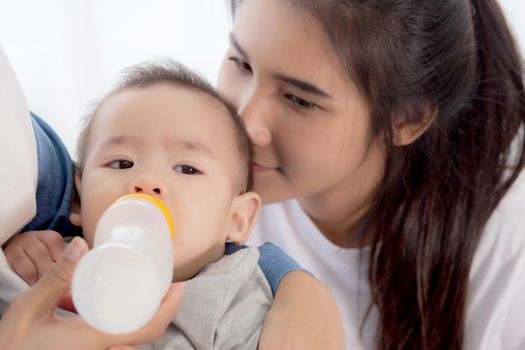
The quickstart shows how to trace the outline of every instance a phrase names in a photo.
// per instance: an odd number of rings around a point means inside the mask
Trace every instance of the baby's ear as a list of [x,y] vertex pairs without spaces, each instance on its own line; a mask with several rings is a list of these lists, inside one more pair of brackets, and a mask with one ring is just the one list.
[[232,202],[227,230],[227,239],[239,245],[244,243],[248,238],[255,222],[261,206],[261,200],[258,194],[254,192],[247,192],[235,197]]
[[77,227],[81,227],[81,215],[80,217],[81,207],[80,191],[81,181],[81,172],[79,168],[75,165],[74,184],[74,190],[72,203],[70,217],[70,222]]

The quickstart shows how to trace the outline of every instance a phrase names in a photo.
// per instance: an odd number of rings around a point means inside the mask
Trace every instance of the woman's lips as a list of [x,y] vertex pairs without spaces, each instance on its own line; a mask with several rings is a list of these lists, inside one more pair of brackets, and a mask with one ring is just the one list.
[[265,172],[276,169],[272,167],[267,167],[256,163],[252,163],[252,169],[254,173],[258,173]]

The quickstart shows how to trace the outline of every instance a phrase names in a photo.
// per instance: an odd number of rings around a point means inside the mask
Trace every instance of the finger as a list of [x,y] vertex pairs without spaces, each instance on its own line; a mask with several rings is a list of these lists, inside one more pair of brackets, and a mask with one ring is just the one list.
[[63,237],[56,231],[49,230],[47,231],[40,231],[37,235],[37,239],[44,244],[47,248],[51,257],[52,261],[57,261],[64,250],[65,249]]
[[137,331],[129,334],[118,336],[112,340],[114,345],[116,343],[125,344],[138,345],[151,342],[159,338],[173,319],[181,303],[184,287],[184,283],[182,282],[172,284],[161,303],[155,315],[144,327]]
[[120,346],[115,346],[108,349],[110,350],[136,350],[137,348],[132,346],[122,345]]
[[11,264],[14,272],[28,284],[31,286],[37,281],[38,275],[37,267],[35,265],[28,255],[25,252],[23,247],[19,247],[21,248],[11,259]]
[[43,277],[46,272],[50,269],[54,262],[51,258],[50,253],[46,245],[44,245],[36,236],[32,239],[27,241],[23,248],[25,253],[31,260],[35,266],[37,270],[37,274],[36,281]]
[[88,247],[85,241],[79,237],[75,237],[58,260],[44,277],[30,290],[31,296],[26,299],[32,303],[32,307],[43,312],[47,311],[54,312],[59,300],[70,288],[70,283],[75,266],[83,255],[88,251]]

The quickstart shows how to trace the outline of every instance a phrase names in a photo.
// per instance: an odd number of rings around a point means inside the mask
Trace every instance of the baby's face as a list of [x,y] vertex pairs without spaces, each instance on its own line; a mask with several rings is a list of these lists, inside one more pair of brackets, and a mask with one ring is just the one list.
[[134,193],[145,193],[156,197],[165,203],[173,216],[175,231],[173,242],[176,274],[177,279],[189,279],[206,264],[217,259],[222,255],[228,234],[228,229],[232,203],[239,189],[240,156],[236,146],[235,135],[228,112],[222,104],[204,93],[190,88],[164,83],[158,83],[151,86],[127,89],[108,98],[100,108],[94,119],[86,150],[85,164],[81,177],[77,182],[81,203],[81,224],[88,243],[92,246],[96,225],[101,215],[115,200],[124,195]]

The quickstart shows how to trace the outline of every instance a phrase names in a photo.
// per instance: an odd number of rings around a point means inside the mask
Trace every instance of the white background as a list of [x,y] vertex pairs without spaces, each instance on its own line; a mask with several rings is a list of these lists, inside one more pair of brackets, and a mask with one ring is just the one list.
[[[27,98],[30,109],[48,121],[62,138],[70,151],[74,152],[79,120],[92,110],[94,101],[112,89],[123,68],[157,56],[170,56],[200,72],[214,82],[217,77],[218,68],[227,44],[227,38],[231,23],[225,0],[0,0],[0,42],[12,62]],[[525,43],[525,0],[500,0],[524,53]]]
[[231,27],[231,20],[225,0],[0,0],[0,42],[14,67],[31,110],[45,119],[57,132],[73,155],[75,149],[80,119],[92,111],[95,102],[114,87],[123,69],[129,66],[152,58],[169,56],[200,72],[212,81],[216,80],[220,62],[228,44],[228,33]]

